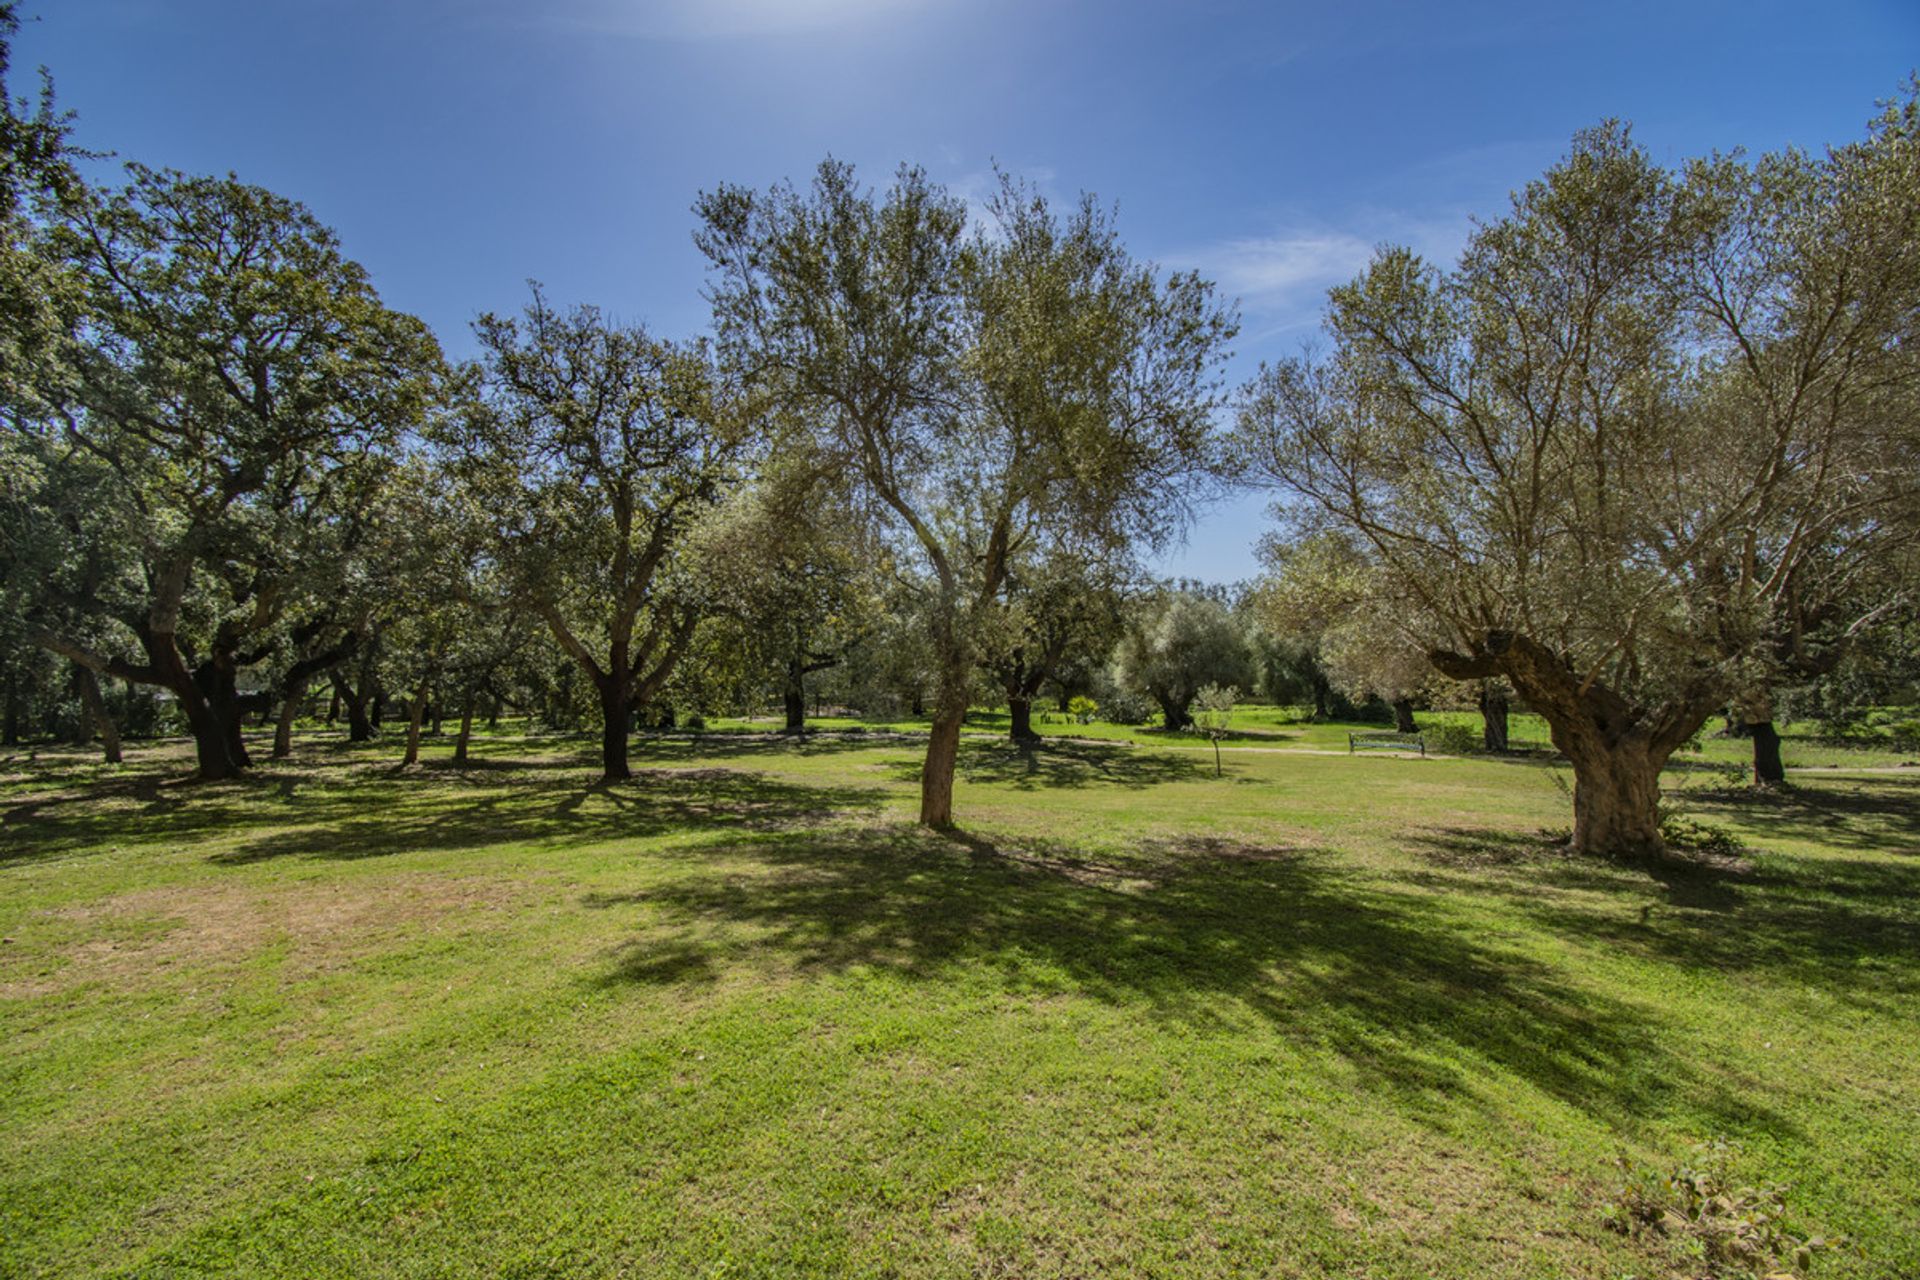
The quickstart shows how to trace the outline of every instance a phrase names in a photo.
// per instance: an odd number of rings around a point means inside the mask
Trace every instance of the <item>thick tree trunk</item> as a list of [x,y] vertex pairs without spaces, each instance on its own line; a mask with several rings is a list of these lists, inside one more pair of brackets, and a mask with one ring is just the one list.
[[426,689],[422,687],[409,702],[408,730],[402,768],[418,765],[421,730],[426,708]]
[[1781,739],[1772,720],[1749,722],[1753,746],[1753,767],[1755,784],[1762,786],[1779,786],[1785,784],[1786,778],[1781,751]]
[[290,688],[282,701],[276,725],[271,755],[272,759],[284,759],[290,757],[293,722],[297,716],[300,704],[305,695],[305,688]]
[[1031,696],[1015,695],[1009,699],[1010,725],[1010,739],[1017,743],[1025,743],[1037,741],[1039,736],[1032,727],[1031,719],[1032,707]]
[[371,740],[374,735],[373,725],[367,714],[365,697],[336,672],[332,677],[336,700],[344,706],[348,721],[350,742],[363,742]]
[[1483,745],[1488,752],[1503,753],[1509,749],[1509,719],[1510,703],[1506,695],[1489,685],[1483,685],[1479,694],[1479,710],[1483,720]]
[[604,782],[626,781],[631,775],[628,759],[629,742],[628,721],[632,698],[630,684],[616,676],[603,676],[597,681],[600,697],[603,721],[602,763]]
[[1316,674],[1313,681],[1314,689],[1314,708],[1313,717],[1315,721],[1324,722],[1332,717],[1328,705],[1329,685],[1327,681]]
[[237,669],[234,652],[231,648],[217,642],[211,657],[192,674],[212,713],[220,723],[226,738],[229,757],[241,769],[251,766],[252,760],[244,739],[244,710],[237,688]]
[[171,633],[157,633],[150,630],[141,636],[159,684],[172,692],[186,719],[195,742],[198,775],[203,781],[218,781],[233,777],[246,767],[245,760],[233,754],[231,728],[214,709],[182,658]]
[[1169,731],[1181,730],[1193,724],[1190,712],[1190,701],[1179,701],[1171,695],[1157,694],[1155,698],[1161,706],[1163,713],[1164,728]]
[[1642,743],[1627,741],[1608,751],[1591,744],[1567,752],[1574,768],[1574,822],[1571,844],[1575,853],[1642,862],[1658,859],[1665,851],[1659,819],[1659,776],[1663,760],[1657,762]]
[[1471,656],[1436,649],[1428,654],[1437,669],[1454,679],[1486,679],[1501,675],[1548,722],[1555,745],[1570,760],[1575,774],[1572,846],[1575,853],[1634,861],[1658,859],[1665,851],[1659,816],[1660,773],[1671,753],[1698,729],[1721,702],[1724,691],[1705,678],[1654,707],[1635,706],[1597,678],[1583,678],[1559,653],[1523,634],[1490,630]]
[[74,679],[84,707],[86,716],[102,739],[104,762],[112,764],[123,763],[120,735],[101,694],[95,672],[84,665],[74,664]]
[[384,689],[375,681],[368,705],[368,719],[372,728],[376,730],[382,725],[385,715],[387,699]]
[[1417,732],[1417,726],[1414,716],[1414,709],[1410,699],[1395,699],[1391,704],[1395,719],[1395,729],[1397,733],[1410,734]]
[[456,766],[465,766],[468,761],[468,753],[474,717],[472,699],[469,697],[464,707],[453,753],[453,761]]

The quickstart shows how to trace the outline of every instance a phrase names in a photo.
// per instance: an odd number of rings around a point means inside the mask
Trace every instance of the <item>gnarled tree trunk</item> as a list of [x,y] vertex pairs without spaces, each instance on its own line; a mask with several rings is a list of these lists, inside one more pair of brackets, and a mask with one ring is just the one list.
[[1417,732],[1417,726],[1414,716],[1413,704],[1410,699],[1402,698],[1393,701],[1391,705],[1395,718],[1395,730],[1403,734],[1411,734]]
[[246,767],[246,761],[233,753],[231,728],[212,707],[179,653],[172,634],[144,628],[140,637],[158,679],[154,681],[171,692],[186,718],[195,743],[198,776],[203,780],[216,781],[233,777]]
[[177,642],[176,630],[191,569],[191,559],[178,557],[157,566],[153,578],[153,598],[145,617],[134,626],[148,663],[140,665],[95,651],[72,639],[39,628],[29,634],[33,642],[96,671],[126,680],[160,686],[173,695],[187,721],[195,743],[199,778],[211,781],[230,778],[247,766],[244,743],[239,740],[237,699],[217,708],[187,665]]
[[1567,757],[1575,773],[1572,848],[1576,853],[1646,862],[1665,854],[1659,810],[1660,774],[1672,752],[1694,733],[1719,704],[1723,691],[1704,681],[1654,708],[1636,708],[1597,678],[1583,680],[1564,659],[1530,637],[1509,632],[1487,632],[1472,656],[1436,650],[1428,655],[1439,671],[1458,680],[1502,676],[1547,720],[1556,747]]

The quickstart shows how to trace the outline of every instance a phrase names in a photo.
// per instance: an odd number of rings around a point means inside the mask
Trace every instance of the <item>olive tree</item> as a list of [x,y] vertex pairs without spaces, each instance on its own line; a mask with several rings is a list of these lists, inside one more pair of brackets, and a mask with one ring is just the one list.
[[1332,292],[1327,318],[1331,351],[1265,368],[1244,399],[1239,428],[1249,466],[1290,493],[1296,532],[1328,527],[1356,540],[1407,606],[1435,668],[1453,679],[1505,678],[1544,718],[1575,772],[1573,845],[1578,851],[1639,859],[1660,854],[1659,771],[1738,686],[1744,668],[1855,562],[1883,551],[1898,526],[1885,515],[1912,481],[1892,468],[1913,428],[1882,413],[1892,389],[1912,377],[1916,239],[1916,134],[1912,101],[1889,112],[1866,142],[1819,159],[1789,154],[1752,165],[1721,158],[1676,174],[1658,168],[1619,125],[1582,133],[1566,159],[1516,195],[1509,215],[1478,228],[1454,270],[1442,271],[1402,249],[1383,250],[1357,280]]
[[1087,198],[1062,216],[1039,196],[1006,179],[988,208],[989,225],[968,233],[965,202],[907,167],[884,194],[860,187],[850,166],[828,160],[805,191],[784,184],[762,192],[729,185],[700,197],[698,243],[710,260],[715,326],[728,357],[759,385],[777,393],[854,479],[861,499],[928,584],[923,611],[935,667],[933,718],[922,779],[920,821],[936,829],[951,826],[958,740],[980,654],[979,636],[999,603],[1013,559],[1037,537],[1059,531],[1117,543],[1162,538],[1180,522],[1191,485],[1210,470],[1217,370],[1234,325],[1206,282],[1193,275],[1164,275],[1128,255],[1107,213]]
[[1192,590],[1165,590],[1134,608],[1111,660],[1111,676],[1120,687],[1152,698],[1162,708],[1164,727],[1171,731],[1192,725],[1191,706],[1201,690],[1208,686],[1246,687],[1252,683],[1251,653],[1241,627],[1225,604],[1208,594]]

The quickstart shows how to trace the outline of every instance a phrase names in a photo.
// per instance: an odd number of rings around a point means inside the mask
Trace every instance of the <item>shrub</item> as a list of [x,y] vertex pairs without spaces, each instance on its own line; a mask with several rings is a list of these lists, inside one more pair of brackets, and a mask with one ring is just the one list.
[[1669,847],[1719,857],[1735,857],[1745,848],[1744,842],[1735,834],[1727,830],[1691,819],[1676,813],[1663,813],[1661,824],[1661,837]]
[[1464,755],[1484,752],[1484,739],[1480,730],[1470,724],[1449,720],[1422,726],[1423,740],[1430,751],[1446,754]]
[[1156,714],[1157,709],[1150,699],[1140,695],[1116,690],[1108,694],[1101,706],[1102,720],[1119,725],[1143,725]]
[[1611,1229],[1635,1238],[1653,1234],[1671,1241],[1707,1265],[1709,1275],[1746,1280],[1800,1280],[1818,1253],[1855,1247],[1846,1237],[1795,1236],[1785,1225],[1787,1187],[1779,1184],[1741,1185],[1732,1177],[1729,1164],[1740,1148],[1722,1139],[1695,1145],[1691,1158],[1667,1173],[1620,1158],[1616,1160],[1623,1179],[1603,1208],[1603,1222]]
[[1090,723],[1099,709],[1098,703],[1093,699],[1084,695],[1076,695],[1069,700],[1065,709],[1076,723],[1085,724]]

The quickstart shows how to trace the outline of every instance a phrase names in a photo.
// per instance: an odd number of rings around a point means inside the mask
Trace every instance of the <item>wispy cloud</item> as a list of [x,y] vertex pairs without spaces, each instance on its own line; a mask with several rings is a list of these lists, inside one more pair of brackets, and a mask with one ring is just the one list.
[[1225,291],[1240,298],[1247,307],[1267,310],[1294,310],[1305,304],[1315,304],[1328,287],[1354,276],[1366,263],[1374,250],[1371,243],[1347,232],[1291,230],[1272,235],[1229,239],[1189,256],[1191,265],[1212,276]]
[[943,0],[559,0],[540,9],[538,23],[645,39],[702,40],[789,35],[805,32],[841,28],[905,17],[930,8]]
[[1304,223],[1278,227],[1266,234],[1233,237],[1169,256],[1173,265],[1198,271],[1215,281],[1224,293],[1238,300],[1249,323],[1246,337],[1256,345],[1265,339],[1296,333],[1318,325],[1329,288],[1346,282],[1362,271],[1380,246],[1405,244],[1435,262],[1450,263],[1464,242],[1471,225],[1465,212],[1427,219],[1371,212],[1356,215],[1343,225]]

